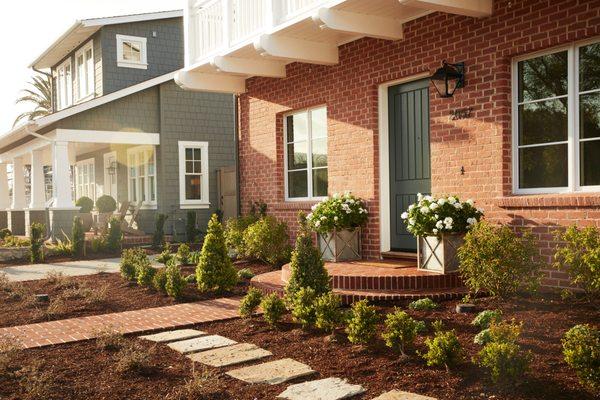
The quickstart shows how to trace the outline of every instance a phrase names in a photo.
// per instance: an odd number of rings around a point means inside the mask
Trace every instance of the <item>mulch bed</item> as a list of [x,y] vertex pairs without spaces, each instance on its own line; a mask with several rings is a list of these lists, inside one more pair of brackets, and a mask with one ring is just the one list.
[[[515,385],[505,386],[493,385],[483,370],[469,362],[480,348],[471,341],[478,330],[469,324],[474,315],[460,315],[453,312],[456,302],[443,303],[439,310],[428,312],[410,312],[414,317],[430,323],[437,319],[443,320],[447,329],[455,329],[467,354],[467,361],[449,373],[442,369],[427,367],[422,359],[414,355],[404,360],[384,346],[379,338],[367,348],[352,346],[341,334],[334,343],[325,334],[303,331],[288,321],[277,330],[270,330],[259,317],[249,320],[234,320],[203,324],[199,328],[214,334],[220,334],[238,341],[252,342],[273,352],[276,358],[290,357],[306,363],[319,372],[316,378],[334,376],[348,378],[351,382],[363,385],[369,391],[359,399],[370,399],[385,391],[395,389],[406,390],[443,399],[553,399],[594,399],[593,395],[582,389],[573,373],[563,361],[560,339],[566,330],[578,323],[598,324],[600,312],[589,305],[563,301],[547,294],[542,298],[500,302],[488,299],[478,300],[480,308],[501,308],[505,318],[525,322],[521,343],[524,349],[533,352],[531,369],[523,381]],[[226,369],[208,369],[210,375],[205,381],[200,394],[193,397],[181,396],[180,390],[192,373],[188,360],[164,346],[158,346],[152,357],[153,368],[148,375],[120,374],[114,371],[115,355],[98,349],[93,341],[55,347],[31,350],[21,353],[14,364],[26,366],[43,359],[43,370],[51,372],[54,382],[47,399],[78,399],[83,398],[106,399],[122,398],[137,399],[187,399],[191,398],[216,400],[235,399],[239,400],[274,399],[290,383],[273,386],[246,384],[223,375]],[[24,398],[25,389],[15,377],[3,382],[0,377],[0,395],[10,399]],[[416,347],[416,351],[424,351],[423,337],[419,337]],[[381,312],[387,312],[392,310],[386,306]],[[203,367],[197,366],[195,371],[204,371]],[[149,350],[153,345],[145,343]]]
[[[48,279],[18,283],[13,284],[23,293],[16,299],[11,293],[0,289],[0,327],[14,326],[54,320],[149,308],[210,299],[217,297],[224,297],[242,295],[247,291],[249,280],[242,280],[233,291],[217,296],[212,293],[200,293],[197,289],[195,284],[189,284],[181,298],[176,300],[151,288],[141,287],[133,282],[127,282],[117,273],[102,273],[94,275],[75,277],[65,277],[56,283]],[[34,294],[48,294],[51,301],[62,295],[64,302],[48,313],[49,303],[37,303],[34,298]],[[240,262],[234,264],[238,269],[249,268],[256,274],[267,272],[273,269],[265,264]],[[194,273],[195,266],[183,266],[182,271],[185,276]],[[93,299],[94,295],[103,291],[103,300]],[[73,293],[67,298],[63,297],[70,292]]]

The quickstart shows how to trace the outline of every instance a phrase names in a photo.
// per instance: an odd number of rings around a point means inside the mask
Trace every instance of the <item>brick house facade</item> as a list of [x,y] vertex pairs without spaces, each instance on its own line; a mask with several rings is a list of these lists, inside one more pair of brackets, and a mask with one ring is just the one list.
[[[291,111],[324,105],[327,109],[328,194],[349,190],[367,201],[370,217],[363,233],[363,255],[369,258],[379,258],[382,250],[382,227],[389,226],[389,218],[382,217],[381,180],[383,176],[380,153],[380,85],[426,77],[438,68],[442,60],[466,63],[466,87],[457,90],[453,98],[441,98],[430,84],[429,93],[431,172],[431,190],[435,195],[456,194],[462,199],[472,198],[486,213],[486,219],[520,228],[531,228],[539,241],[540,255],[550,264],[554,249],[553,230],[571,224],[600,226],[600,194],[596,192],[515,195],[513,190],[512,109],[512,85],[511,72],[514,58],[600,36],[600,1],[567,0],[553,1],[519,0],[499,0],[494,2],[492,15],[481,19],[442,13],[432,13],[404,24],[404,39],[397,41],[363,38],[339,46],[339,63],[331,66],[297,63],[287,64],[285,78],[252,77],[246,81],[246,92],[239,96],[239,140],[240,194],[242,213],[248,212],[249,202],[262,201],[268,203],[268,213],[287,222],[293,235],[298,210],[308,211],[314,202],[291,202],[285,200],[284,165],[284,115]],[[544,283],[549,286],[567,286],[566,274],[548,270]],[[452,110],[472,107],[471,118],[454,120],[450,117]]]

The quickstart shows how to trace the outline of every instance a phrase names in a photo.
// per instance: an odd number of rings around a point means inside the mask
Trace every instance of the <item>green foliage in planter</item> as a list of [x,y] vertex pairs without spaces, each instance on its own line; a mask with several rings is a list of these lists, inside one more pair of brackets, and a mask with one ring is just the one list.
[[165,288],[166,292],[169,296],[177,299],[181,297],[187,285],[186,279],[182,276],[180,268],[177,264],[172,261],[166,265],[166,281]]
[[181,264],[186,265],[190,263],[190,249],[188,245],[184,243],[178,247],[177,256],[177,258]]
[[412,346],[418,334],[425,330],[425,323],[422,321],[418,321],[412,318],[405,312],[397,308],[395,308],[394,312],[387,314],[385,322],[385,330],[382,336],[387,346],[397,351],[404,355],[406,354],[406,349]]
[[162,248],[165,244],[164,225],[168,217],[167,215],[163,214],[157,214],[155,222],[155,231],[153,235],[153,240],[152,245],[154,249],[158,249]]
[[299,289],[290,300],[291,309],[291,313],[294,320],[302,325],[303,329],[307,329],[315,325],[316,316],[314,304],[317,296],[315,290],[309,287],[304,287]]
[[564,242],[564,245],[558,246],[555,255],[555,267],[563,271],[567,272],[572,283],[582,288],[590,300],[597,300],[600,296],[600,230],[595,227],[587,227],[579,229],[575,226],[571,226],[566,231],[557,233],[556,236],[557,241]]
[[485,329],[489,328],[491,322],[498,323],[502,320],[502,310],[483,310],[472,320],[471,324],[481,329]]
[[94,202],[91,198],[84,196],[83,196],[76,200],[75,206],[80,207],[79,213],[90,213],[92,210],[94,206]]
[[108,226],[108,230],[106,238],[106,248],[111,252],[117,252],[122,249],[122,245],[123,235],[121,227],[121,223],[118,217],[114,216],[110,218]]
[[241,279],[252,279],[255,275],[250,268],[243,268],[238,271],[238,277]]
[[7,235],[2,241],[1,247],[28,247],[30,246],[30,242],[29,238],[24,239],[17,236],[11,235]]
[[212,291],[221,292],[231,290],[237,283],[237,271],[233,265],[228,253],[225,243],[222,224],[220,223],[216,214],[213,214],[209,222],[207,234],[204,241],[199,262],[196,268],[196,279],[199,291]]
[[293,298],[296,292],[303,288],[307,287],[312,288],[317,296],[327,293],[331,290],[329,284],[330,277],[325,267],[319,250],[313,244],[312,234],[308,228],[304,214],[299,214],[299,222],[300,228],[296,239],[295,246],[292,256],[290,267],[291,276],[285,288],[286,297]]
[[142,257],[141,254],[137,260],[136,269],[136,280],[139,286],[152,286],[152,280],[156,272],[156,269],[152,267],[150,262],[145,252]]
[[343,321],[343,313],[341,307],[341,299],[339,295],[330,292],[322,295],[317,298],[314,304],[316,321],[315,322],[315,326],[323,331],[333,333],[337,327],[341,325]]
[[262,292],[258,288],[251,287],[240,303],[239,312],[242,317],[247,318],[251,317],[257,310],[260,305],[263,298]]
[[152,280],[152,285],[157,291],[162,292],[166,292],[165,285],[166,287],[167,279],[167,273],[166,268],[159,268],[155,274]]
[[186,217],[186,241],[189,243],[193,243],[195,242],[198,235],[198,230],[196,224],[196,212],[194,211],[188,211]]
[[75,257],[83,257],[85,250],[85,234],[84,232],[81,218],[79,216],[75,216],[73,220],[72,231],[72,255]]
[[282,298],[275,293],[271,293],[270,295],[264,296],[260,304],[261,309],[263,310],[263,318],[269,325],[274,326],[278,325],[282,319],[285,314],[286,310],[285,304]]
[[146,254],[143,249],[139,248],[124,249],[121,256],[120,267],[121,276],[126,279],[132,281],[136,280],[137,273],[136,275],[137,266],[140,262],[140,260],[147,258]]
[[428,311],[436,309],[439,305],[432,300],[433,299],[427,298],[422,298],[424,299],[419,299],[414,301],[409,304],[408,308],[412,310],[419,311]]
[[575,372],[581,384],[596,393],[600,393],[600,329],[587,324],[582,325],[577,325],[567,331],[562,340],[563,350],[565,361]]
[[425,340],[425,344],[428,350],[423,356],[429,366],[439,367],[444,366],[448,372],[452,367],[463,360],[463,352],[459,341],[454,331],[445,331],[441,330],[436,330],[433,338],[428,338]]
[[104,195],[99,197],[96,201],[96,207],[100,213],[111,213],[115,211],[117,207],[117,204],[114,198],[109,195]]
[[235,252],[237,256],[245,257],[246,251],[244,243],[244,233],[247,228],[258,221],[258,217],[254,215],[250,215],[241,217],[229,219],[226,224],[225,235],[226,243],[227,247]]
[[348,318],[348,322],[346,330],[349,342],[356,344],[366,345],[372,341],[376,334],[376,330],[379,317],[374,306],[370,306],[367,300],[361,300],[352,305]]
[[43,261],[44,257],[43,247],[44,245],[44,238],[46,229],[44,224],[36,223],[32,223],[30,227],[30,259],[32,263],[37,263]]
[[520,291],[534,291],[539,287],[541,276],[541,264],[537,259],[538,251],[533,236],[528,231],[520,237],[508,226],[495,226],[482,221],[466,234],[464,244],[458,249],[458,257],[460,261],[460,271],[466,285],[473,292],[485,291],[494,296],[505,298],[510,297]]
[[274,266],[278,266],[288,262],[290,257],[291,248],[289,244],[289,237],[287,233],[287,226],[284,222],[280,222],[275,218],[271,216],[267,216],[262,218],[247,228],[244,232],[243,238],[245,250],[245,255],[250,258],[262,261]]
[[334,194],[332,198],[328,198],[313,206],[312,211],[307,217],[308,224],[314,231],[324,234],[329,233],[335,230],[352,230],[363,225],[367,221],[368,215],[365,203],[363,200],[348,193],[342,195]]

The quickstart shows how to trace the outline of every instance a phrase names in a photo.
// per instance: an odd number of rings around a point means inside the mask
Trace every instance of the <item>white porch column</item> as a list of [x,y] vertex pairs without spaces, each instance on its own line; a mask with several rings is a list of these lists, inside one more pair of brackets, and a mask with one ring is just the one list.
[[11,207],[12,210],[22,210],[26,208],[25,187],[24,164],[22,158],[18,157],[13,159],[13,195]]
[[7,164],[0,164],[0,211],[4,211],[10,207],[10,201],[8,181],[7,168]]
[[43,154],[42,150],[31,150],[31,192],[29,209],[38,210],[45,208],[45,187],[43,167]]
[[54,208],[63,209],[75,208],[71,193],[70,172],[70,166],[68,142],[60,141],[53,142],[52,150],[53,171],[52,169],[54,196],[55,196]]

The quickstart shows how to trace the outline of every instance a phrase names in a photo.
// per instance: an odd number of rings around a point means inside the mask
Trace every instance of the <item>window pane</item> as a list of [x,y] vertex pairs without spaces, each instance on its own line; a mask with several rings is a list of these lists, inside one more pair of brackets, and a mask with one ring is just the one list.
[[600,137],[600,92],[583,95],[580,95],[580,137],[585,138]]
[[201,160],[201,149],[197,148],[195,149],[194,150],[194,160]]
[[189,148],[186,148],[185,151],[185,156],[186,160],[193,160],[193,149]]
[[305,142],[298,143],[288,144],[288,155],[288,169],[291,170],[305,168],[307,168],[307,160],[308,144],[309,143]]
[[201,161],[194,161],[194,173],[202,173],[202,170]]
[[535,188],[558,187],[564,187],[568,186],[568,157],[567,144],[561,144],[559,145],[544,146],[529,148],[524,148],[519,150],[519,156],[520,188]]
[[319,139],[313,140],[312,145],[312,157],[313,168],[327,166],[327,138],[322,138],[324,139]]
[[585,186],[600,185],[600,140],[593,140],[580,143],[580,185]]
[[308,192],[307,171],[295,171],[291,172],[288,172],[288,197],[293,198],[304,197],[308,197]]
[[568,118],[567,113],[566,98],[564,99],[551,100],[543,102],[532,103],[519,106],[519,144],[521,145],[545,143],[561,141],[566,141],[568,137]]
[[192,173],[194,172],[193,161],[186,161],[186,173]]
[[142,178],[139,178],[140,187],[139,192],[141,202],[146,200],[146,193],[145,180],[142,176]]
[[313,170],[313,196],[320,197],[327,196],[328,188],[328,181],[327,168],[323,168],[321,169]]
[[139,42],[135,42],[123,41],[123,56],[124,60],[128,61],[141,62],[141,45]]
[[519,62],[519,101],[521,102],[563,95],[568,94],[568,62],[567,51],[551,54],[524,61]]
[[307,140],[308,136],[308,118],[307,113],[303,112],[304,113],[295,114],[287,117],[287,141],[291,142]]
[[185,177],[186,193],[185,191],[186,196],[186,200],[202,200],[201,193],[201,176],[197,175],[188,175]]
[[155,179],[154,177],[150,177],[148,178],[148,182],[150,193],[150,201],[154,201],[156,200],[155,185]]
[[133,201],[137,201],[136,190],[137,186],[136,181],[135,179],[131,179],[130,184],[130,200]]
[[312,138],[322,138],[327,137],[327,123],[326,108],[321,108],[311,111],[311,118]]
[[579,89],[581,92],[596,89],[600,89],[600,43],[596,43],[591,45],[585,46],[579,49],[580,87]]
[[87,76],[86,81],[87,86],[86,87],[86,94],[91,94],[94,90],[94,65],[92,55],[92,50],[90,49],[86,51]]

